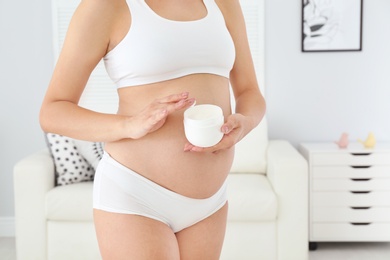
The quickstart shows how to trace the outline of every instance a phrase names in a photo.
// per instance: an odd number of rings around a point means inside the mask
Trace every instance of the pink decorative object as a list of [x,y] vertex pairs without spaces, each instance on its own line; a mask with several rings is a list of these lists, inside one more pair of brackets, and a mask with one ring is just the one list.
[[335,142],[339,147],[339,148],[344,149],[348,147],[349,142],[348,137],[348,133],[342,133],[341,137],[340,137],[339,141]]

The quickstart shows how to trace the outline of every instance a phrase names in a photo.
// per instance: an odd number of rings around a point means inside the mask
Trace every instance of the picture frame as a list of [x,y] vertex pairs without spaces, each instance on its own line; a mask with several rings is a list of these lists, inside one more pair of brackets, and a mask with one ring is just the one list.
[[302,0],[302,29],[301,48],[302,52],[330,52],[353,51],[362,51],[363,4],[363,0]]

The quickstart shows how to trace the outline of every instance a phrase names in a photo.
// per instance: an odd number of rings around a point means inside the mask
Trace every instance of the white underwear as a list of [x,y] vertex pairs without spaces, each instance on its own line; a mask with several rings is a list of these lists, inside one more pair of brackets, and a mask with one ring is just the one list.
[[133,171],[113,159],[109,154],[105,152],[97,168],[95,175],[93,197],[93,208],[115,213],[132,214],[148,217],[162,222],[168,225],[175,233],[193,225],[210,216],[224,206],[227,200],[226,181],[222,186],[213,196],[205,199],[195,199],[184,196],[167,189]]

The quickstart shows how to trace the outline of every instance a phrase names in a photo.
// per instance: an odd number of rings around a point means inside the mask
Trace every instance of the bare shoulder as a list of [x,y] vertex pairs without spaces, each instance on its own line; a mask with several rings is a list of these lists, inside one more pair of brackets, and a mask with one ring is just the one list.
[[99,26],[104,26],[103,29],[109,26],[115,22],[115,18],[117,13],[123,6],[126,0],[82,0],[79,5],[75,12],[74,17],[79,18],[81,23],[88,24]]
[[225,19],[225,21],[229,30],[233,30],[233,29],[241,26],[244,19],[241,8],[240,1],[238,0],[215,0],[215,1],[223,14]]
[[101,55],[104,55],[110,42],[111,35],[115,27],[126,4],[125,0],[82,0],[76,9],[70,23],[67,37],[70,42],[76,42],[81,50],[83,43],[90,52],[92,48]]
[[126,0],[81,0],[79,6],[79,8],[87,8],[85,9],[95,12],[99,12],[96,14],[109,14],[119,9],[122,5],[126,3]]
[[[120,9],[123,9],[123,5],[126,5],[126,0],[81,0],[74,13],[71,19],[56,67],[53,78],[60,78],[59,82],[65,82],[64,77],[77,81],[79,86],[83,86],[92,71],[105,54],[106,54],[111,41],[111,37],[118,20],[117,16]],[[74,82],[68,85],[76,84]]]

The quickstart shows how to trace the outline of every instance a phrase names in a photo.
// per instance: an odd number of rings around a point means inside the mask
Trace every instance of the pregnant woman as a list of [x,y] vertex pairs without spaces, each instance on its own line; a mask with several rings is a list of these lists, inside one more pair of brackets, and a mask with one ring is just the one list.
[[[219,259],[225,233],[227,213],[226,178],[231,166],[234,154],[234,145],[259,124],[265,112],[265,102],[259,90],[248,43],[244,19],[238,0],[82,0],[72,18],[63,47],[41,108],[40,119],[42,128],[46,131],[84,140],[105,142],[105,153],[96,171],[93,197],[94,219],[100,251],[103,259],[114,260],[122,259],[151,260]],[[198,104],[213,104],[222,108],[225,121],[220,130],[224,134],[222,140],[214,146],[206,148],[192,145],[186,139],[183,127],[183,112],[196,102]],[[105,63],[107,72],[116,85],[119,97],[119,105],[117,114],[98,113],[78,106],[78,102],[92,71],[102,58]],[[229,87],[232,86],[237,110],[231,112]]]

